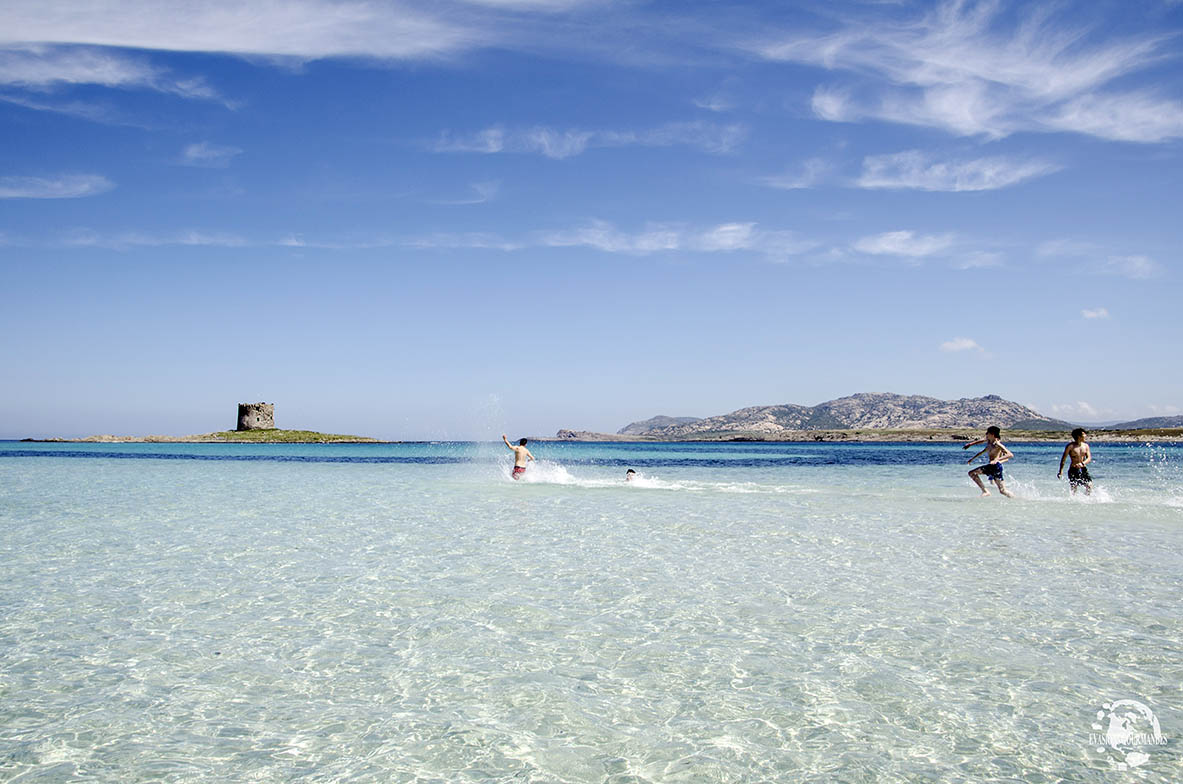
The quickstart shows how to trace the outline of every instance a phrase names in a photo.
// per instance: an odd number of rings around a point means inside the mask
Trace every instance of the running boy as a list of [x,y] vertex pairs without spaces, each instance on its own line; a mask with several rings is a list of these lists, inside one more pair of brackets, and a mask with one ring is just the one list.
[[1005,488],[1003,468],[1001,464],[1014,456],[1012,452],[1001,443],[1000,436],[1000,429],[996,426],[987,427],[985,438],[970,442],[963,446],[963,450],[980,443],[987,443],[986,447],[969,459],[966,463],[971,463],[984,453],[988,453],[988,463],[970,470],[968,474],[981,491],[983,497],[991,495],[980,477],[984,475],[996,484],[1000,493],[1005,496],[1013,498],[1013,494]]
[[1071,459],[1068,475],[1069,484],[1073,495],[1082,486],[1085,491],[1086,495],[1091,495],[1091,478],[1087,466],[1091,461],[1091,452],[1086,440],[1087,431],[1082,428],[1076,428],[1071,433],[1073,441],[1067,444],[1061,458],[1057,478],[1062,478],[1065,460]]
[[503,440],[507,447],[511,449],[514,453],[514,466],[512,472],[512,479],[519,480],[525,473],[528,461],[536,460],[526,447],[527,442],[527,438],[520,438],[518,446],[511,445],[504,433]]

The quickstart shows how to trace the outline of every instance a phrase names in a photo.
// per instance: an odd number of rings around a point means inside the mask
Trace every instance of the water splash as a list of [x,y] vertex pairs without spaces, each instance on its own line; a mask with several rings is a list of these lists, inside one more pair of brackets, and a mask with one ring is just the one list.
[[[636,490],[678,491],[692,493],[707,493],[714,492],[744,494],[813,494],[821,491],[815,488],[799,487],[751,482],[716,482],[697,480],[670,480],[637,472],[632,480],[626,480],[623,474],[619,478],[581,477],[573,474],[564,465],[551,461],[541,460],[531,463],[518,482],[530,484],[543,484],[596,489],[606,488]],[[512,481],[512,462],[506,461],[499,469],[504,480]]]

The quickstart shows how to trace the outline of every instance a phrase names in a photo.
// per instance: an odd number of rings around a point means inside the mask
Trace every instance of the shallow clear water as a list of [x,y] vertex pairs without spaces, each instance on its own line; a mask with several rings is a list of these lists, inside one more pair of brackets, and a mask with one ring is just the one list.
[[[500,444],[317,445],[5,444],[0,452],[0,781],[786,781],[1165,781],[1179,779],[1183,730],[1183,642],[1178,609],[1183,586],[1183,446],[1094,444],[1094,496],[1073,498],[1055,476],[1061,446],[1014,444],[1006,481],[1019,497],[978,499],[958,444],[539,444],[525,483],[508,480],[509,454]],[[1119,771],[1124,752],[1089,738],[1103,704],[1134,699],[1153,709],[1166,741]],[[636,483],[622,482],[626,466],[642,472]]]

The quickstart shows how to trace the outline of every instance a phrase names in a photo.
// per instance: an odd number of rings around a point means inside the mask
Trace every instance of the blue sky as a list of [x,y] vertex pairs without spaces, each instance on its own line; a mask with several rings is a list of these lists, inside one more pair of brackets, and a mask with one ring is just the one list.
[[953,398],[995,393],[1067,419],[1093,421],[1183,413],[1183,319],[1179,319],[1183,113],[1183,2],[1164,0],[1069,3],[937,2],[658,3],[569,0],[171,2],[4,0],[0,4],[0,330],[0,437],[207,432],[232,426],[237,401],[275,401],[278,425],[406,439],[549,435],[561,427],[607,431],[656,414],[710,416],[750,405],[817,402],[864,390]]

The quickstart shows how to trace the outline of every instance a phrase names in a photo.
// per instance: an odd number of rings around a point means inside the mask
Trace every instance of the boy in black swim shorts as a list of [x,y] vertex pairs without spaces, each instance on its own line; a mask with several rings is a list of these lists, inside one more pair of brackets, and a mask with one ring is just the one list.
[[1091,495],[1091,478],[1087,466],[1091,461],[1091,453],[1090,448],[1086,441],[1087,431],[1081,428],[1076,428],[1071,433],[1073,441],[1066,445],[1060,461],[1057,478],[1062,478],[1065,460],[1071,460],[1068,475],[1069,484],[1073,495],[1083,486],[1086,495]]

